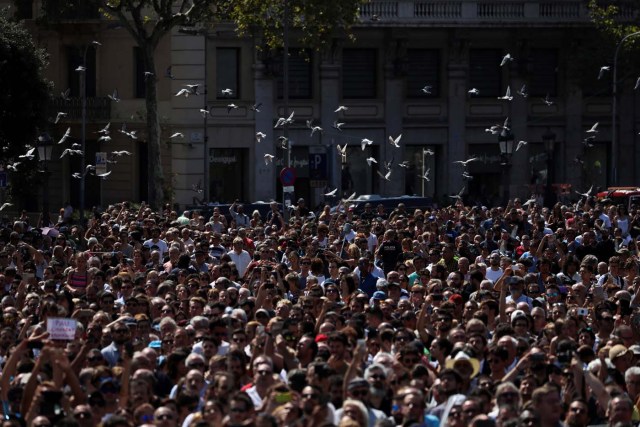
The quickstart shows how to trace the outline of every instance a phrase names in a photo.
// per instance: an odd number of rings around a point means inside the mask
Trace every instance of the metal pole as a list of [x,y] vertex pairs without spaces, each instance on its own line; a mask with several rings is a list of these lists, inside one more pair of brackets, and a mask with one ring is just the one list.
[[[49,176],[48,163],[48,159],[45,158],[44,164],[45,178],[45,183],[43,191],[43,213],[44,211],[43,219],[48,221],[50,217],[49,200]],[[48,222],[45,226],[49,226]]]
[[[203,172],[203,203],[206,205],[209,201],[209,187],[208,183],[209,177],[208,169],[209,165],[208,146],[208,114],[204,114],[203,124],[204,135]],[[205,29],[203,33],[204,41],[204,110],[208,110],[207,85],[207,76],[208,66],[207,62],[208,54],[207,49],[208,33]]]
[[611,185],[615,187],[618,183],[618,155],[617,126],[617,60],[620,49],[623,43],[629,38],[640,34],[640,31],[626,35],[617,45],[614,56],[612,92],[613,101],[612,112],[612,164]]
[[[289,62],[288,58],[289,50],[289,9],[288,0],[283,0],[283,17],[284,21],[283,30],[283,99],[284,117],[288,117],[289,87]],[[291,167],[291,145],[289,139],[289,134],[288,130],[289,124],[285,122],[283,126],[283,135],[286,139],[287,149],[287,159],[286,163],[287,167]],[[289,211],[285,205],[285,192],[283,188],[283,212],[285,221],[289,221]]]
[[80,157],[80,172],[81,176],[80,185],[80,201],[79,199],[80,210],[79,214],[80,224],[84,225],[85,193],[85,182],[86,176],[85,172],[86,164],[85,154],[86,144],[86,101],[87,103],[86,94],[86,59],[88,50],[90,45],[87,45],[84,50],[83,59],[83,64],[84,70],[80,72],[80,90],[82,98],[82,113],[81,136],[81,149],[82,153]]
[[425,195],[425,181],[424,177],[425,171],[425,152],[423,147],[422,152],[422,164],[421,171],[422,179],[421,177],[422,185],[422,197],[426,196]]
[[553,159],[552,161],[553,150],[547,149],[547,177],[545,191],[545,205],[550,208],[554,207],[553,206],[552,186],[553,174]]

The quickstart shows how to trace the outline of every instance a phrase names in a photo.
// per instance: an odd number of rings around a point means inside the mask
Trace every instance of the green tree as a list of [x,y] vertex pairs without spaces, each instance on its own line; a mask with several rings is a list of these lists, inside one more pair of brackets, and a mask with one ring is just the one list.
[[0,162],[6,165],[19,160],[21,163],[16,172],[12,173],[10,191],[15,204],[24,201],[25,195],[32,194],[38,179],[36,159],[17,158],[28,150],[28,146],[35,147],[38,133],[45,130],[47,119],[47,109],[53,84],[44,78],[43,72],[48,63],[45,51],[36,47],[29,32],[19,23],[12,20],[0,11],[0,80],[3,84],[0,94]]
[[224,10],[230,20],[236,24],[240,35],[258,35],[262,37],[266,46],[271,49],[281,48],[283,44],[283,33],[286,14],[291,28],[296,31],[294,35],[303,46],[319,49],[326,47],[332,36],[342,33],[351,37],[350,29],[358,22],[360,14],[360,7],[370,1],[366,0],[229,0]]
[[[223,21],[231,21],[237,26],[239,35],[259,34],[264,37],[267,46],[272,48],[281,46],[283,7],[286,1],[292,27],[300,30],[300,40],[310,46],[321,47],[335,29],[348,29],[358,20],[358,7],[366,0],[140,0],[73,0],[66,2],[47,0],[42,4],[45,14],[64,16],[67,11],[71,13],[80,6],[96,5],[108,16],[118,20],[134,39],[141,50],[143,66],[147,72],[145,100],[148,155],[149,203],[156,208],[164,199],[164,178],[160,156],[160,123],[157,105],[157,85],[158,77],[155,65],[155,52],[160,40],[176,27],[200,24],[210,26]],[[59,7],[46,7],[45,3],[56,3]]]
[[[590,0],[588,6],[591,17],[597,31],[596,35],[591,41],[588,52],[584,52],[586,57],[592,60],[599,60],[601,65],[613,65],[614,55],[617,46],[625,37],[640,31],[640,26],[636,25],[628,18],[640,12],[640,4],[628,2],[604,2],[597,0]],[[634,83],[640,68],[640,35],[626,38],[624,45],[620,46],[620,54],[618,58],[620,72],[618,77],[621,85],[628,84],[632,77]],[[592,73],[595,77],[598,73]]]
[[150,205],[157,208],[164,200],[164,176],[161,163],[160,148],[161,133],[157,99],[157,88],[158,76],[155,64],[155,52],[160,41],[165,36],[175,27],[194,24],[198,22],[207,22],[213,19],[215,0],[91,0],[97,2],[105,13],[118,19],[134,39],[141,50],[143,67],[146,71],[145,94],[148,160],[148,196]]

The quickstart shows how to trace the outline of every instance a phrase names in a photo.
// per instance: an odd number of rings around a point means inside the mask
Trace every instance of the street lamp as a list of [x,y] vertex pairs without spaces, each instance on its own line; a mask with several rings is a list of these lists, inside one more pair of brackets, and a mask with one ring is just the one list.
[[43,190],[43,219],[42,217],[43,224],[49,224],[49,178],[48,163],[51,159],[53,148],[53,141],[48,133],[43,133],[38,138],[38,145],[37,147],[39,160],[43,162],[45,180]]
[[617,126],[617,60],[620,49],[624,42],[629,38],[640,35],[640,31],[626,35],[617,45],[614,56],[613,71],[613,78],[612,95],[613,99],[612,114],[612,168],[611,181],[610,185],[615,186],[618,184],[618,175],[617,171],[618,155]]
[[[288,117],[289,113],[289,38],[289,0],[284,0],[283,7],[283,90],[283,101],[284,117]],[[291,143],[289,137],[289,125],[286,121],[283,126],[283,135],[287,144],[286,163],[287,168],[291,168]],[[288,222],[291,213],[286,206],[286,193],[283,187],[283,210],[284,220]]]
[[513,154],[514,136],[511,130],[510,118],[507,118],[502,129],[502,130],[498,136],[499,148],[501,153],[503,180],[503,206],[507,206],[509,199],[509,175],[511,164],[511,158]]
[[84,226],[85,191],[85,186],[86,174],[84,174],[86,161],[85,153],[86,145],[86,106],[87,102],[86,83],[87,54],[90,47],[96,48],[101,45],[98,41],[93,41],[84,48],[82,65],[75,70],[80,73],[80,91],[82,98],[82,116],[81,139],[81,143],[80,168],[81,174],[80,185],[79,216],[80,224]]
[[547,157],[547,172],[546,176],[545,199],[545,206],[552,207],[555,202],[555,197],[553,191],[554,170],[553,157],[555,146],[556,134],[548,128],[542,136],[542,139],[544,143]]

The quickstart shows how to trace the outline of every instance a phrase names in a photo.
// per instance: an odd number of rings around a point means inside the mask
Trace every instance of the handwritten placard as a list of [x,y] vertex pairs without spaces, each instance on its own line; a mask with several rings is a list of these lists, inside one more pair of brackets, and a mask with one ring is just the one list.
[[55,340],[74,340],[75,338],[77,326],[77,321],[73,319],[67,318],[47,318],[47,332],[49,332],[49,338]]

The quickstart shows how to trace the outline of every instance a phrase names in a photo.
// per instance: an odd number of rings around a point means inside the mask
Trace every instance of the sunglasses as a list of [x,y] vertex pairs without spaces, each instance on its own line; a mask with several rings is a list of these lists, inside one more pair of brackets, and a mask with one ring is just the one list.
[[191,363],[187,365],[187,368],[191,369],[195,369],[202,368],[205,366],[204,363],[198,362],[194,362],[196,363]]
[[369,393],[369,391],[365,389],[361,389],[363,390],[354,390],[350,392],[351,395],[355,397],[366,397]]

